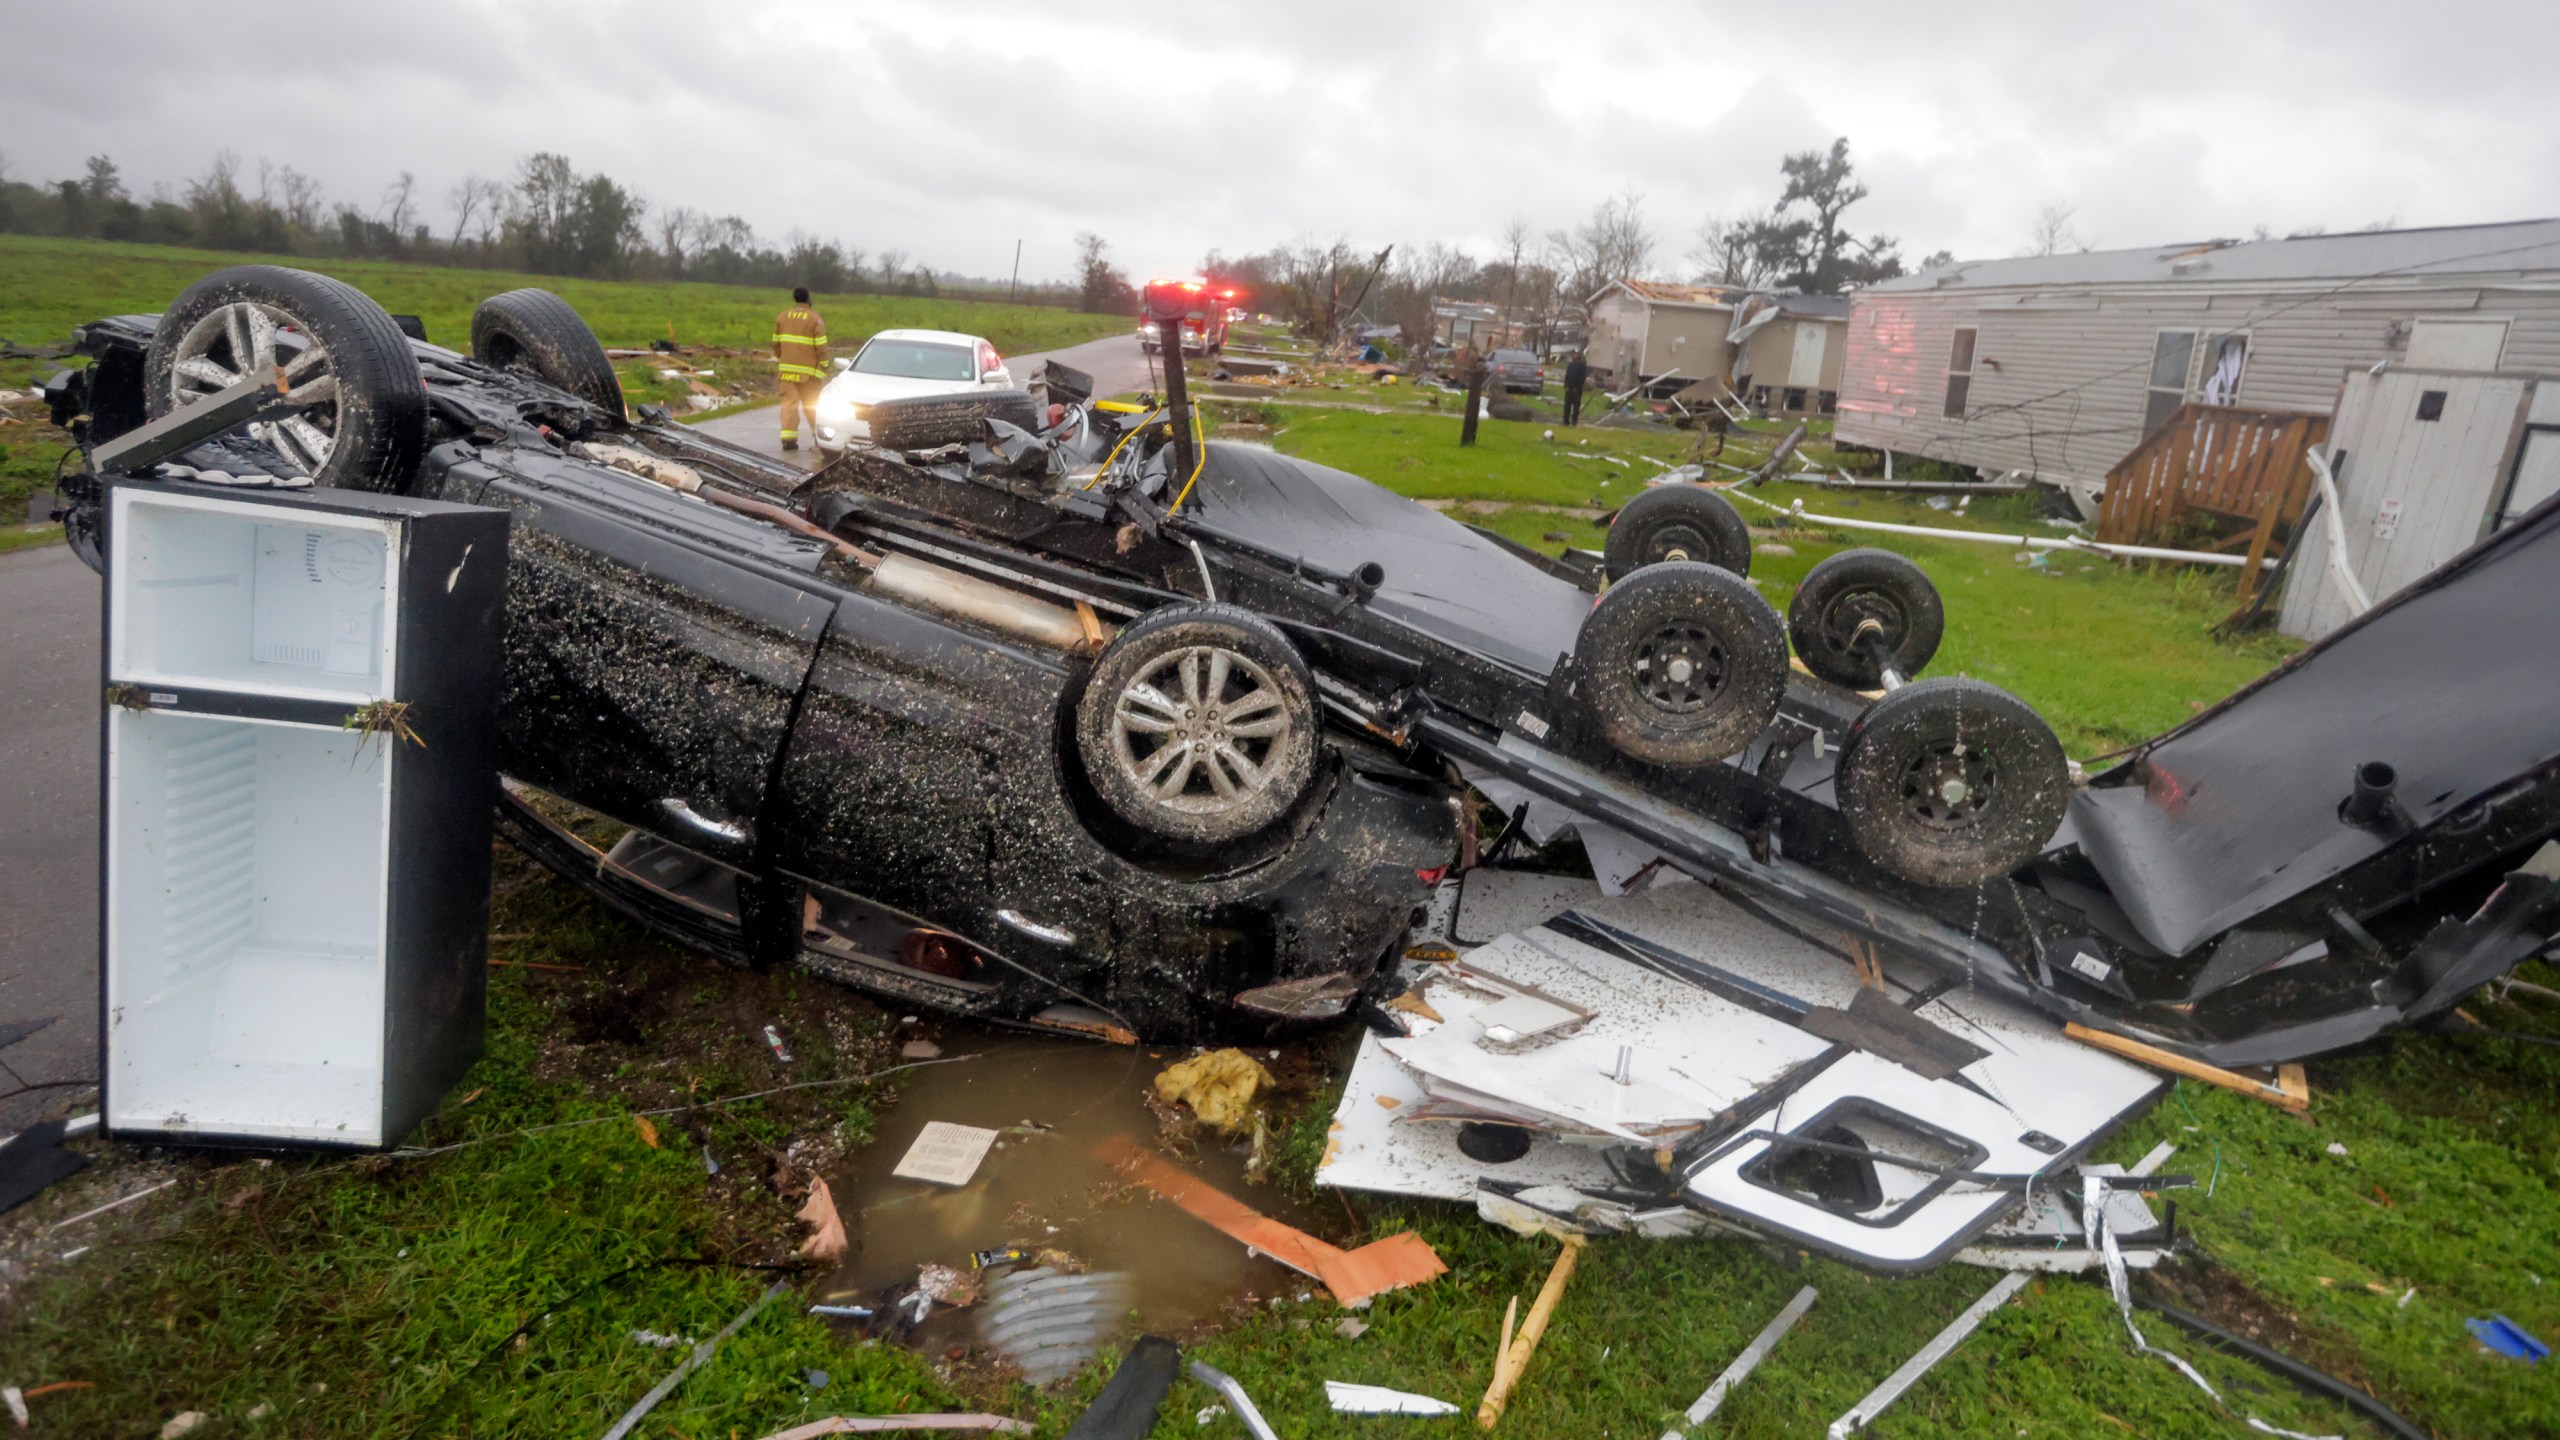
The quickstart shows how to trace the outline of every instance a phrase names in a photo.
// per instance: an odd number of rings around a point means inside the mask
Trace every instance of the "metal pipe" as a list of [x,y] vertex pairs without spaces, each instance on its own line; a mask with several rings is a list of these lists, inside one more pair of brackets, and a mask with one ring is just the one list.
[[2325,507],[2329,566],[2353,607],[2351,618],[2371,608],[2372,601],[2347,563],[2347,539],[2343,525],[2340,499],[2330,461],[2315,446],[2306,450],[2306,458],[2316,477],[2319,496]]
[[[1020,638],[1057,649],[1072,651],[1085,647],[1093,635],[1074,611],[953,570],[892,552],[881,555],[871,572],[871,588],[881,594],[941,613],[982,623]],[[1105,638],[1116,628],[1096,622]]]
[[2011,1271],[1928,1343],[1923,1349],[1827,1428],[1828,1440],[1840,1440],[1866,1427],[1980,1325],[1987,1316],[2010,1299],[2033,1278],[2027,1271]]
[[1116,628],[1096,619],[1090,623],[1076,612],[955,570],[895,553],[873,554],[784,507],[747,499],[697,484],[689,491],[662,466],[644,470],[625,465],[614,467],[695,496],[715,506],[757,518],[830,545],[844,560],[868,572],[873,590],[935,612],[986,624],[1022,639],[1063,650],[1074,651],[1113,634]]
[[[2055,538],[1898,524],[1807,513],[1799,499],[1790,506],[1781,506],[1738,491],[1720,488],[1720,492],[1778,512],[1809,524],[2041,550],[2075,550],[2121,558],[2140,558],[2241,567],[2248,563],[2245,556],[2097,542],[2074,538]],[[2261,568],[2276,563],[2270,559],[2261,559]]]
[[1685,1428],[1700,1425],[1717,1411],[1732,1388],[1746,1378],[1813,1305],[1819,1296],[1814,1286],[1804,1286],[1685,1413],[1683,1425],[1666,1429],[1659,1440],[1686,1440]]
[[1256,1440],[1278,1440],[1277,1436],[1244,1389],[1234,1378],[1197,1360],[1188,1363],[1188,1370],[1193,1377],[1219,1393],[1227,1402],[1239,1420]]

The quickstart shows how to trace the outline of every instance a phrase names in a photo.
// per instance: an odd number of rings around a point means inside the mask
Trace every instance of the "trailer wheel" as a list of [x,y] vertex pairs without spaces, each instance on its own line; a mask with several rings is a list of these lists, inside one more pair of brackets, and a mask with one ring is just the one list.
[[981,436],[980,420],[992,417],[1033,431],[1039,427],[1040,409],[1028,390],[1020,389],[962,391],[950,394],[906,397],[877,402],[870,409],[868,422],[873,443],[882,450],[915,451],[971,442]]
[[1975,885],[2003,876],[2039,853],[2062,821],[2069,795],[2068,765],[2056,736],[2030,706],[1996,687],[1972,679],[1948,677],[1914,682],[1884,696],[1853,722],[1843,743],[1835,784],[1839,808],[1856,848],[1881,867],[1906,880],[1933,886]]
[[1862,548],[1843,551],[1815,564],[1798,587],[1788,607],[1788,631],[1798,657],[1817,677],[1852,689],[1871,690],[1882,684],[1881,669],[1872,645],[1879,640],[1902,676],[1916,676],[1935,654],[1944,633],[1944,603],[1926,573],[1911,560],[1890,551]]
[[1666,766],[1702,766],[1740,751],[1773,720],[1784,693],[1788,659],[1782,626],[1773,608],[1743,580],[1729,571],[1697,561],[1670,561],[1648,566],[1607,590],[1581,627],[1575,655],[1579,689],[1591,716],[1611,746],[1632,758]]
[[153,419],[218,393],[243,379],[282,369],[291,396],[308,402],[298,414],[248,426],[248,436],[308,473],[317,485],[396,492],[407,488],[425,448],[428,418],[423,383],[410,343],[383,309],[357,289],[330,278],[280,266],[246,265],[222,269],[186,288],[161,316],[144,361],[145,409]]
[[1692,561],[1710,564],[1739,576],[1749,574],[1750,540],[1745,522],[1729,500],[1695,485],[1677,484],[1648,489],[1622,508],[1610,526],[1604,549],[1605,570],[1612,581],[1624,579],[1643,567],[1664,562]]
[[470,327],[473,358],[497,368],[522,372],[568,393],[601,411],[610,423],[619,424],[625,416],[625,402],[615,370],[598,339],[572,306],[551,291],[527,287],[489,297],[475,309]]
[[1160,607],[1125,627],[1098,658],[1077,706],[1077,746],[1092,787],[1116,815],[1154,836],[1195,846],[1219,846],[1247,839],[1287,815],[1315,782],[1319,719],[1312,674],[1287,637],[1268,621],[1241,606],[1189,604]]

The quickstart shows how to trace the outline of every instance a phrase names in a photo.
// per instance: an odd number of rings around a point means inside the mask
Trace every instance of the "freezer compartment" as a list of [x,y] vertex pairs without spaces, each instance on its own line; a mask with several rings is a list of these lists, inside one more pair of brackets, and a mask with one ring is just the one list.
[[363,1146],[382,1144],[391,773],[397,760],[384,740],[340,729],[155,711],[110,711],[107,786],[107,1128]]
[[311,510],[258,507],[119,486],[113,493],[108,574],[111,578],[109,674],[125,681],[362,703],[390,695],[390,646],[396,619],[396,526],[385,520]]

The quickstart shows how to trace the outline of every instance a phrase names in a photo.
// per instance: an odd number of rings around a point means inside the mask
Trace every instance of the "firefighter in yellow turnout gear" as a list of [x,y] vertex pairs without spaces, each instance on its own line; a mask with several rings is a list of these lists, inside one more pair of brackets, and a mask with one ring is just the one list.
[[782,450],[795,451],[804,417],[814,426],[815,404],[827,377],[828,340],[823,319],[810,305],[810,292],[804,287],[793,290],[793,304],[776,316],[772,338],[780,398],[780,437]]

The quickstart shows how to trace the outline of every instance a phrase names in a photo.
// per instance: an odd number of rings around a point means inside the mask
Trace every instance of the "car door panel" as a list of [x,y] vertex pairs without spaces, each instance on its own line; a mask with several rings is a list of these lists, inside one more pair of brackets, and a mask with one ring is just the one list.
[[517,542],[511,547],[506,685],[502,706],[502,766],[509,775],[627,823],[664,833],[723,858],[744,859],[804,681],[833,609],[833,592],[819,582],[798,583],[754,562],[647,530],[567,496],[503,482],[487,497],[517,510]]
[[933,920],[983,942],[993,942],[988,865],[996,793],[1020,767],[1048,767],[1055,750],[1055,709],[1066,675],[1057,663],[870,596],[847,594],[816,657],[775,797],[772,860],[785,870]]

